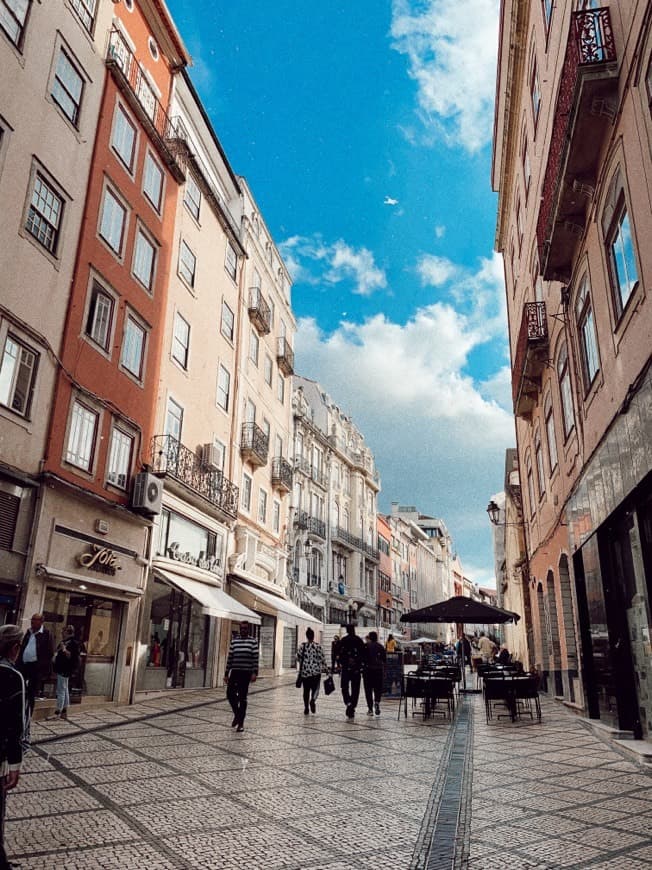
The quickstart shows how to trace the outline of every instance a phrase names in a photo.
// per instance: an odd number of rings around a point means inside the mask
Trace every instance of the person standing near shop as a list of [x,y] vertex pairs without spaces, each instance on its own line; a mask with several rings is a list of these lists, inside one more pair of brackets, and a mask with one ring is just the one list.
[[80,647],[75,638],[75,630],[73,626],[67,626],[64,630],[62,640],[58,646],[54,658],[53,669],[57,677],[57,696],[55,713],[47,720],[62,719],[67,719],[67,709],[70,704],[69,687],[69,677],[78,670],[80,659]]
[[24,679],[15,666],[21,647],[22,632],[18,626],[9,624],[0,627],[0,870],[9,870],[16,865],[9,862],[4,846],[4,827],[7,793],[18,785],[27,733],[26,696]]
[[30,717],[33,713],[36,697],[41,693],[43,681],[49,677],[54,653],[54,644],[50,633],[43,625],[43,614],[34,614],[31,618],[30,627],[24,635],[21,646],[18,667],[22,674],[25,682]]
[[230,726],[236,728],[237,732],[244,732],[244,721],[246,714],[249,685],[256,681],[259,667],[259,647],[257,639],[250,637],[250,625],[248,621],[241,621],[239,631],[239,636],[232,638],[228,655],[224,681],[227,685],[227,698],[235,715]]
[[373,715],[380,716],[380,700],[382,693],[384,678],[384,670],[386,659],[386,650],[378,641],[378,637],[376,631],[370,631],[369,640],[365,647],[363,678],[365,695],[368,709],[367,715]]
[[354,625],[350,624],[346,626],[346,636],[340,641],[339,658],[341,670],[341,690],[343,699],[346,706],[346,715],[349,720],[353,720],[359,697],[362,671],[365,652],[365,645],[362,639],[356,635]]
[[327,670],[327,665],[323,649],[320,644],[314,642],[314,631],[309,626],[306,630],[306,642],[302,643],[297,655],[297,660],[299,664],[299,675],[302,683],[304,707],[304,715],[308,715],[309,711],[316,714],[316,700],[318,696],[321,682],[321,674]]

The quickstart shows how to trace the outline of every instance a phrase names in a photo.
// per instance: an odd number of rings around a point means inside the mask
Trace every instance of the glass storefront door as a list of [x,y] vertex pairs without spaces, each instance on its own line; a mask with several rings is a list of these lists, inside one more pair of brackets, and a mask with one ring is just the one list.
[[121,602],[95,596],[47,587],[44,608],[44,623],[52,635],[55,645],[61,640],[63,629],[69,625],[74,626],[76,639],[81,643],[81,662],[78,674],[72,676],[70,682],[71,696],[88,695],[111,698],[113,694],[115,670],[123,607]]

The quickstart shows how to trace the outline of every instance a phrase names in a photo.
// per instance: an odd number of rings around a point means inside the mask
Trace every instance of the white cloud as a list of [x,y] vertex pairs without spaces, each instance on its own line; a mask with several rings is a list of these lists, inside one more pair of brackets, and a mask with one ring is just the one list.
[[398,204],[398,200],[387,195],[386,195],[384,199],[384,205],[394,206]]
[[295,283],[301,282],[313,285],[324,283],[333,285],[349,281],[352,285],[352,292],[364,296],[371,295],[375,290],[385,288],[388,283],[384,270],[377,266],[372,252],[364,247],[355,248],[341,239],[331,244],[326,244],[318,233],[312,237],[294,236],[281,243],[279,247],[282,256]]
[[[460,144],[469,152],[476,152],[490,141],[491,135],[497,52],[499,0],[394,0],[391,31],[394,48],[408,57],[410,77],[416,81],[421,119],[427,132],[438,132],[450,144]],[[415,138],[414,130],[408,130],[409,138]]]
[[446,227],[443,225],[439,225],[437,226],[436,226],[434,231],[437,239],[442,239],[446,232]]
[[417,272],[421,279],[422,284],[436,287],[446,283],[457,273],[457,267],[449,259],[435,255],[429,254],[424,254],[417,263]]

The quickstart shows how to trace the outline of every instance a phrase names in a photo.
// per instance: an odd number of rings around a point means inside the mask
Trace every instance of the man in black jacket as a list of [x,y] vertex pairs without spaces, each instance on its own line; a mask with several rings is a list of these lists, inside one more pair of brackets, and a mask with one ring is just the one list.
[[43,615],[37,613],[32,616],[30,629],[24,635],[21,646],[18,667],[24,678],[26,686],[27,698],[30,715],[32,715],[36,697],[40,693],[43,681],[50,675],[54,650],[54,646],[51,634],[43,625]]
[[366,714],[380,716],[380,699],[382,694],[384,678],[384,670],[386,659],[386,651],[382,644],[378,643],[378,637],[376,631],[370,631],[369,636],[369,641],[365,647],[364,670],[363,674],[365,695],[368,709]]
[[236,728],[237,732],[244,732],[244,723],[247,707],[247,698],[250,683],[256,682],[259,665],[259,647],[258,640],[249,636],[250,626],[248,621],[244,620],[240,623],[240,634],[232,639],[228,655],[224,680],[227,685],[227,698],[232,708],[234,715],[231,726]]
[[341,669],[341,688],[343,700],[346,705],[346,715],[348,719],[353,720],[359,697],[365,647],[363,640],[355,634],[355,626],[349,623],[346,627],[346,635],[340,642],[338,656]]
[[5,625],[0,628],[0,870],[9,870],[16,866],[8,861],[4,846],[4,825],[6,802],[6,794],[18,784],[26,736],[25,688],[22,676],[14,666],[21,646],[21,629],[14,625]]

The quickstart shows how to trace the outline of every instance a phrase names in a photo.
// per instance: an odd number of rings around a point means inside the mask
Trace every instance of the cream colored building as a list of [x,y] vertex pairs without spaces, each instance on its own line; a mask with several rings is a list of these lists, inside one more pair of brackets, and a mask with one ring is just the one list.
[[502,4],[492,179],[499,196],[496,248],[504,254],[519,468],[526,525],[535,663],[549,692],[593,718],[639,737],[649,735],[652,716],[650,579],[652,575],[650,521],[652,455],[650,350],[652,339],[650,307],[652,134],[652,37],[648,5],[625,0],[617,3],[530,3],[508,0]]

